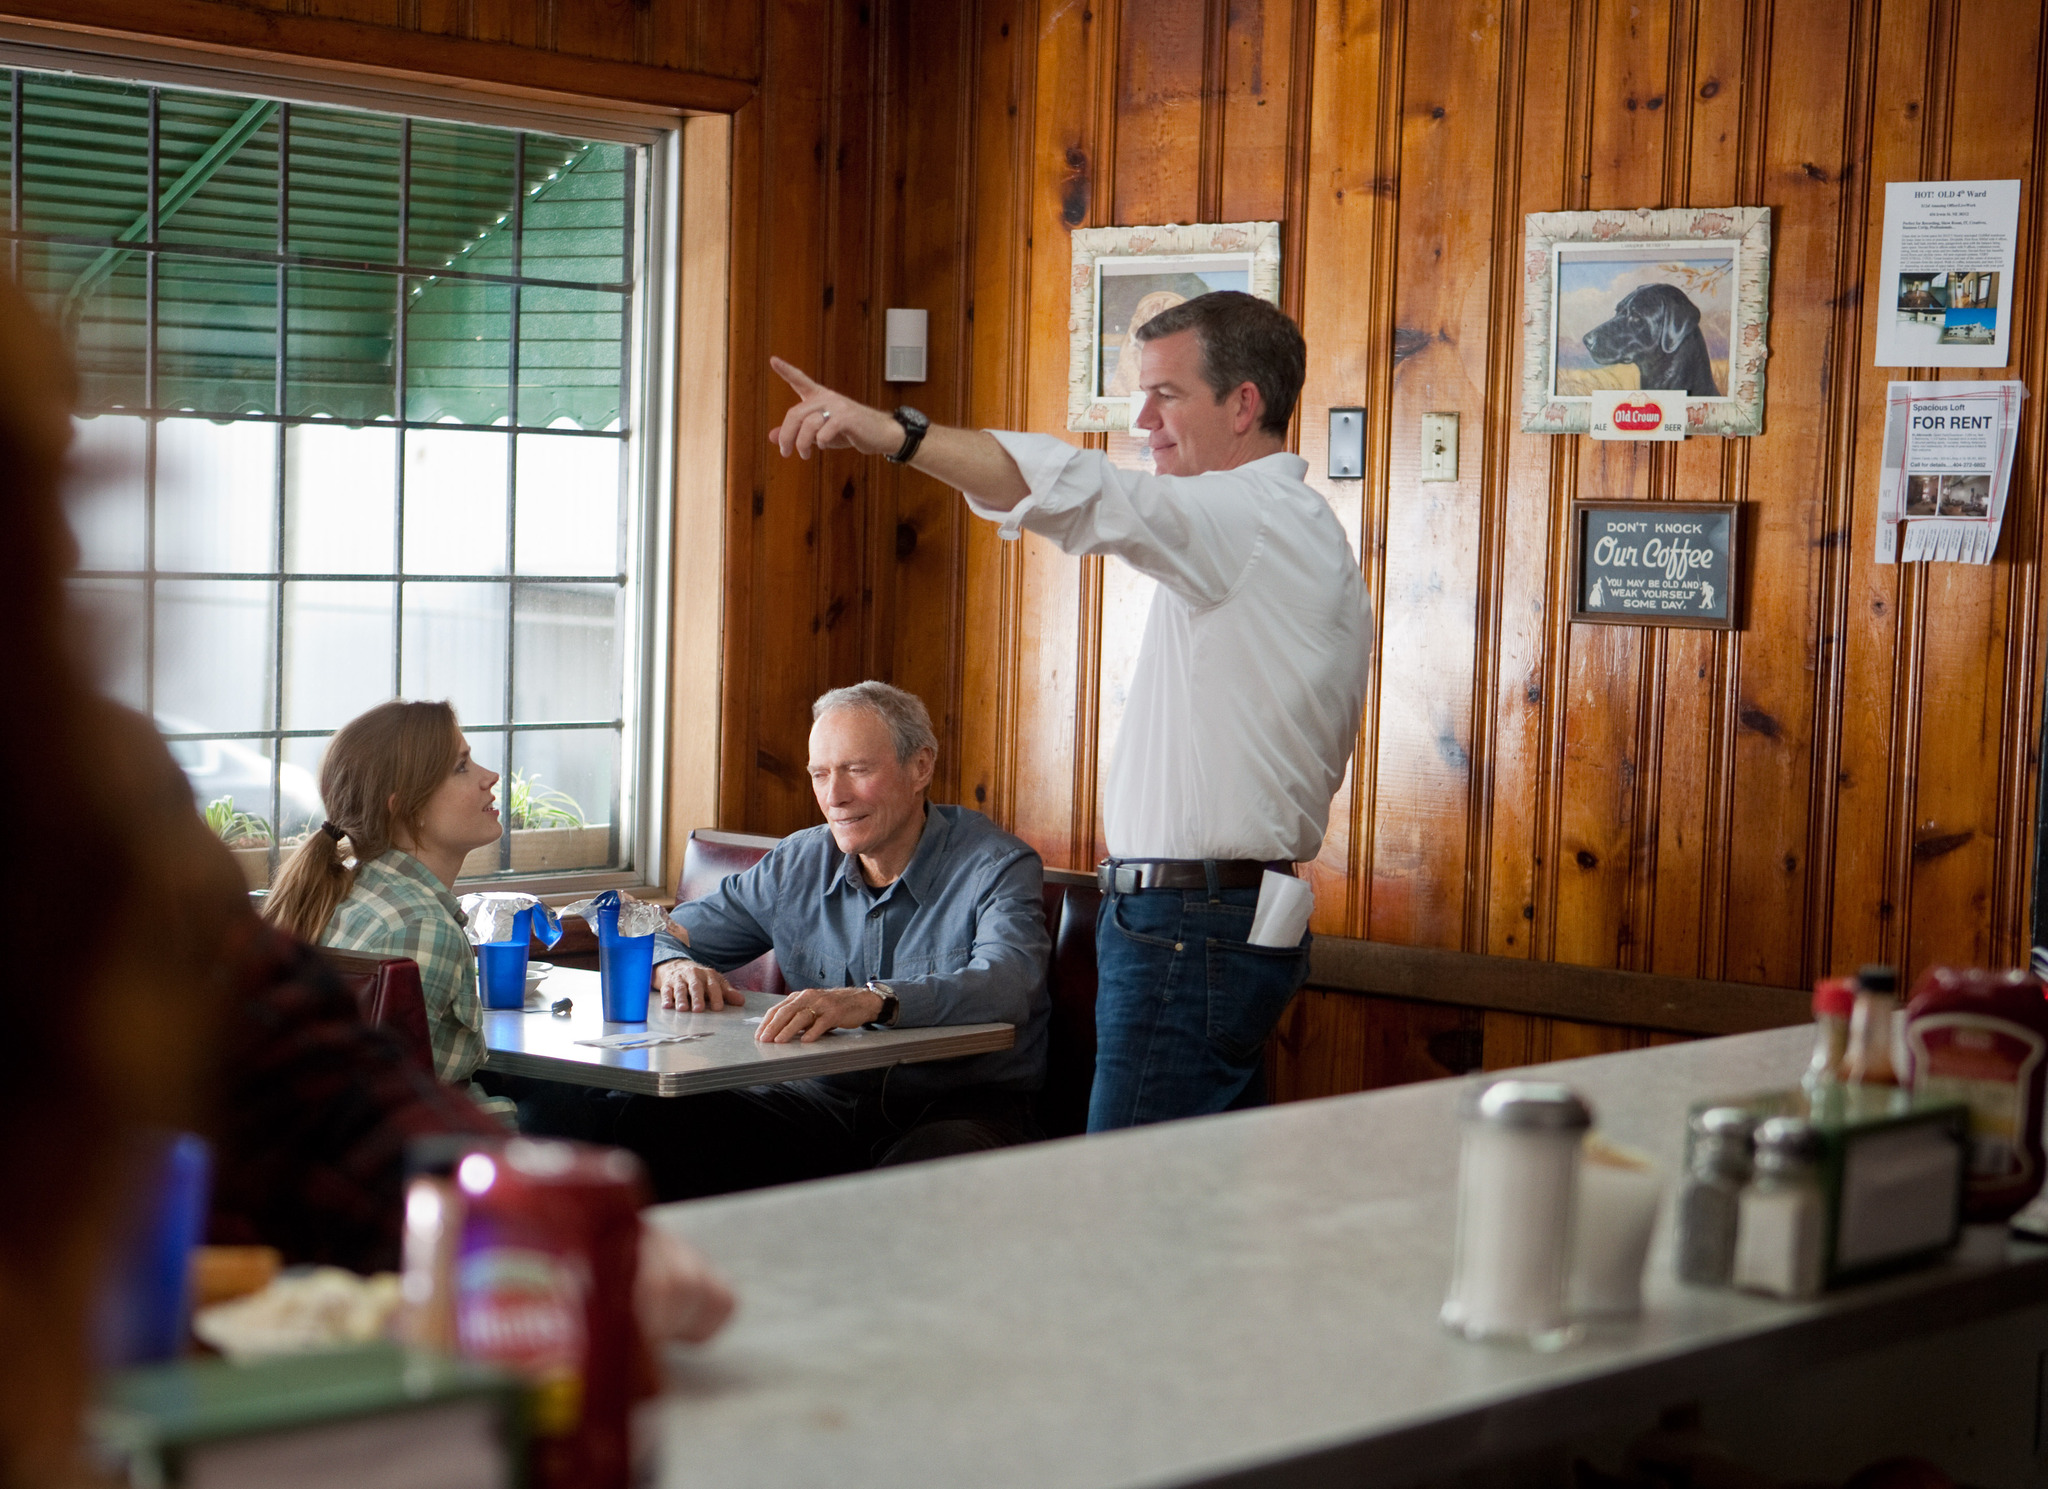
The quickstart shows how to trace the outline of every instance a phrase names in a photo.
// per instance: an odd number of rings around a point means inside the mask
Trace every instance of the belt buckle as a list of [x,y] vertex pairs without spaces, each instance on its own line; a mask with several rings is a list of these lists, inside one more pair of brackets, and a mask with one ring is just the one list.
[[1098,865],[1097,877],[1099,891],[1105,894],[1137,892],[1141,887],[1142,874],[1138,867],[1107,860]]

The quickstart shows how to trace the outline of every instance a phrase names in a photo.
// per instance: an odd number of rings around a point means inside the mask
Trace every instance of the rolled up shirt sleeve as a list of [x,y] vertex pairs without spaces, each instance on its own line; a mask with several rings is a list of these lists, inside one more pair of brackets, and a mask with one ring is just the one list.
[[1024,851],[997,865],[977,903],[971,957],[957,970],[885,978],[900,1003],[898,1027],[994,1023],[1026,1024],[1036,1005],[1043,1003],[1050,945],[1042,904],[1042,863],[1036,854]]
[[775,858],[772,854],[743,871],[729,876],[708,896],[675,905],[670,917],[690,935],[688,947],[666,930],[657,930],[653,960],[655,965],[678,959],[692,960],[722,973],[738,968],[773,949],[773,922],[774,888],[770,878]]
[[971,511],[1000,523],[1000,536],[1009,539],[1026,529],[1051,539],[1068,554],[1111,554],[1200,608],[1225,601],[1256,559],[1267,517],[1255,486],[1226,472],[1184,477],[1157,476],[1116,466],[1102,451],[1081,449],[1048,435],[988,431],[1011,455],[1029,487],[1029,496],[1005,513],[967,496]]

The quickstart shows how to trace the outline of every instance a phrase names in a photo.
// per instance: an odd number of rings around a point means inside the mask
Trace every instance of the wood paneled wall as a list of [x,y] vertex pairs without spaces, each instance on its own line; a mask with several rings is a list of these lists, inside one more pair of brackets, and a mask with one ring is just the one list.
[[[969,307],[964,266],[973,212],[967,194],[972,7],[933,6],[923,19],[854,0],[770,0],[761,97],[736,119],[736,192],[721,822],[781,833],[817,820],[805,772],[810,701],[825,688],[870,677],[887,677],[927,698],[944,739],[957,738],[965,515],[953,495],[885,463],[836,452],[807,463],[782,459],[765,442],[793,395],[765,366],[772,353],[870,402],[890,401],[880,374],[883,309],[913,303],[930,311],[931,375],[916,396],[935,419],[963,418]],[[959,792],[959,752],[943,752],[936,794],[950,800]]]
[[762,0],[5,0],[0,18],[152,38],[157,40],[390,72],[437,76],[458,82],[669,106],[729,110],[741,106],[751,89],[715,86],[718,79],[750,84],[762,74]]
[[[2035,383],[2048,350],[2048,277],[2040,275],[2043,15],[2039,0],[1569,0],[1321,0],[895,1],[770,15],[764,90],[770,116],[791,104],[778,58],[801,58],[802,122],[765,129],[763,182],[810,231],[762,250],[756,326],[734,365],[782,349],[882,402],[875,331],[884,302],[931,309],[934,377],[908,396],[937,418],[1059,432],[1064,423],[1070,229],[1094,224],[1280,218],[1284,295],[1311,347],[1298,448],[1320,470],[1328,406],[1370,409],[1367,478],[1313,478],[1357,543],[1381,623],[1377,672],[1354,767],[1315,870],[1317,930],[1402,943],[1793,987],[1867,959],[2009,963],[2024,957],[2042,640],[2038,492],[2047,451],[2033,410],[1998,560],[1988,567],[1873,565],[1874,490],[1885,382],[1902,374],[1870,367],[1884,181],[2018,176],[2024,183],[2013,374]],[[985,807],[1063,866],[1099,852],[1097,787],[1143,616],[1128,574],[1030,540],[1006,545],[924,478],[837,459],[803,469],[746,455],[736,495],[752,530],[733,545],[724,813],[729,825],[782,831],[813,819],[800,776],[805,700],[824,685],[877,674],[918,689],[943,717],[942,794]],[[1758,204],[1774,209],[1767,433],[1636,447],[1517,431],[1522,216],[1572,207]],[[1745,502],[1747,626],[1732,634],[1570,625],[1565,612],[1565,515],[1572,497]],[[1372,1079],[1374,1047],[1413,1049],[1472,1017],[1303,998],[1282,1044],[1325,1070],[1298,1090]],[[1459,482],[1418,484],[1418,416],[1437,409],[1463,416]],[[1482,1019],[1487,1064],[1589,1038],[1514,1014]],[[736,424],[735,449],[755,441],[788,399],[764,386]]]

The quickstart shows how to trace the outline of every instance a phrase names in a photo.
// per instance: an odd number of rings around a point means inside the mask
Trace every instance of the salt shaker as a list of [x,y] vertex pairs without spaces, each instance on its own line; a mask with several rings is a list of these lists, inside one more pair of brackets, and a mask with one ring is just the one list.
[[1756,1129],[1755,1179],[1742,1195],[1733,1281],[1737,1288],[1793,1299],[1813,1298],[1822,1290],[1826,1208],[1815,1169],[1822,1152],[1819,1136],[1805,1120],[1780,1116],[1764,1122]]
[[1676,1272],[1681,1282],[1728,1286],[1733,1270],[1741,1192],[1751,1173],[1751,1146],[1756,1117],[1737,1107],[1715,1107],[1696,1114],[1691,1121],[1689,1169],[1678,1199],[1675,1228]]
[[1439,1317],[1446,1326],[1470,1339],[1518,1340],[1539,1348],[1556,1348],[1572,1338],[1565,1304],[1581,1146],[1593,1117],[1587,1104],[1567,1086],[1549,1082],[1503,1080],[1469,1094],[1464,1107],[1457,1224],[1452,1283]]

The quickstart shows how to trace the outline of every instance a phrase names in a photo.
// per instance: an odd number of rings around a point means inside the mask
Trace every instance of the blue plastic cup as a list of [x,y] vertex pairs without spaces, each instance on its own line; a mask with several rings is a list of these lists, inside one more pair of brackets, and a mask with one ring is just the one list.
[[515,917],[513,938],[507,941],[478,944],[476,948],[483,1004],[488,1010],[521,1010],[525,1005],[525,976],[528,964],[530,939],[530,910],[520,910]]
[[108,1369],[175,1359],[184,1348],[190,1299],[191,1253],[202,1237],[208,1211],[210,1152],[206,1143],[194,1134],[178,1133],[146,1138],[131,1159],[127,1226],[111,1262],[98,1310],[99,1360]]
[[654,934],[624,938],[617,933],[617,906],[598,910],[599,963],[603,1017],[609,1023],[646,1023],[653,964]]

